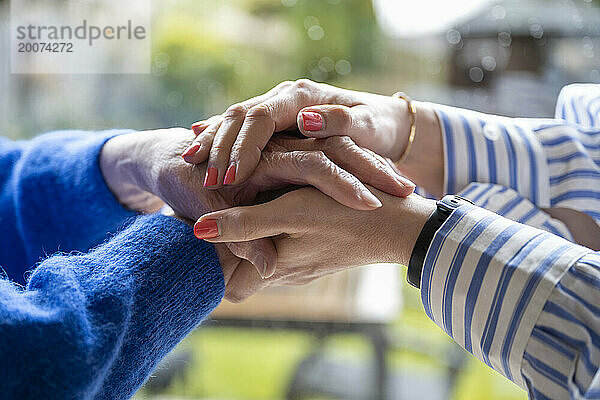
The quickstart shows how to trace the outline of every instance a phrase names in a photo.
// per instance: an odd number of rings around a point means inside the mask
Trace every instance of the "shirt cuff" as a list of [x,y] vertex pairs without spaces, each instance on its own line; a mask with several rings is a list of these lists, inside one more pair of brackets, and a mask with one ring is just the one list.
[[421,296],[425,311],[429,317],[460,345],[475,356],[523,388],[521,366],[524,350],[538,316],[555,285],[574,262],[590,250],[540,230],[514,222],[476,206],[464,205],[454,211],[435,235],[426,256],[422,274]]

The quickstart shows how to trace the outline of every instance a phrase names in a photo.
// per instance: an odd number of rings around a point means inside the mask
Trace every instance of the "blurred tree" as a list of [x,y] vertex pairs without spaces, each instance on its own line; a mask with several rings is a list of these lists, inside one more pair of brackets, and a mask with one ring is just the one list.
[[[159,78],[159,89],[150,101],[153,115],[170,120],[189,121],[222,111],[230,103],[254,96],[267,90],[281,81],[306,77],[319,81],[348,84],[348,75],[370,74],[377,66],[373,59],[371,47],[382,39],[376,24],[371,2],[367,0],[300,0],[296,2],[289,0],[224,0],[217,3],[207,0],[192,2],[178,2],[178,9],[165,8],[154,28],[155,43],[153,74]],[[172,105],[165,105],[165,99],[170,100]]]

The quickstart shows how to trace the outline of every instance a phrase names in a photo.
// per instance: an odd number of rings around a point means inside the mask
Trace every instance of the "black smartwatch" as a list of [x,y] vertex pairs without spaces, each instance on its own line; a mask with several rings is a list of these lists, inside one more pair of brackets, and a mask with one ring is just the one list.
[[422,271],[425,258],[427,252],[435,234],[455,209],[464,204],[473,204],[471,200],[455,195],[447,195],[437,202],[437,207],[429,217],[422,229],[413,248],[407,271],[407,279],[408,283],[415,287],[420,289]]

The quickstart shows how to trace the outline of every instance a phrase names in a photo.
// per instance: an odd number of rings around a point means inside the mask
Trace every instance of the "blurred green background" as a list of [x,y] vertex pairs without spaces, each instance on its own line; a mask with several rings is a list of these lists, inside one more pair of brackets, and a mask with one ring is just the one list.
[[[136,399],[279,399],[285,398],[290,381],[299,362],[310,353],[317,339],[314,335],[293,330],[285,331],[215,327],[201,327],[180,344],[178,350],[189,351],[192,355],[183,374],[175,378],[167,389],[158,393],[144,388],[136,395]],[[466,358],[459,371],[455,385],[448,395],[447,399],[476,400],[522,400],[527,398],[526,393],[515,385],[461,349],[430,320],[426,317],[421,305],[419,291],[405,284],[402,276],[404,307],[400,316],[390,324],[388,334],[402,342],[402,338],[412,338],[410,344],[416,344],[414,349],[405,344],[389,351],[387,357],[388,366],[392,372],[412,371],[425,376],[444,374],[447,365],[434,357],[438,354],[442,359],[449,347],[456,347]],[[325,343],[323,351],[329,356],[343,363],[370,365],[372,361],[372,350],[362,335],[340,334],[330,336]],[[392,398],[416,398],[399,391]],[[324,400],[330,397],[313,397]],[[427,356],[421,351],[427,348]]]

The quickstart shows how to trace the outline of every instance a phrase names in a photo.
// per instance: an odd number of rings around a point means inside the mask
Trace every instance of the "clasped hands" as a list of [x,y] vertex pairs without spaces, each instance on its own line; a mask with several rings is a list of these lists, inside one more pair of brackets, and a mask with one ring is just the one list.
[[[297,122],[302,133],[307,135],[301,111],[306,101],[316,104],[330,101],[342,104],[351,101],[338,94],[334,100],[322,96],[319,102],[305,97],[304,82],[283,95],[275,89],[265,95],[231,107],[224,114],[193,125],[193,131],[179,128],[137,132],[118,136],[108,141],[101,152],[100,165],[109,187],[124,204],[135,209],[154,210],[165,202],[182,219],[196,222],[194,230],[196,236],[216,244],[226,284],[226,298],[236,303],[265,287],[276,284],[301,284],[348,267],[381,262],[407,263],[416,238],[434,204],[413,194],[414,184],[401,176],[389,161],[372,150],[358,146],[350,136],[324,135],[314,138],[300,138],[276,132],[294,129]],[[349,133],[360,133],[361,122],[356,119],[346,127]],[[388,104],[389,111],[380,113],[381,117],[389,118],[385,130],[391,127],[393,103]],[[327,106],[333,123],[337,114],[333,106]],[[361,116],[371,113],[366,104]],[[378,105],[380,111],[386,107]]]

